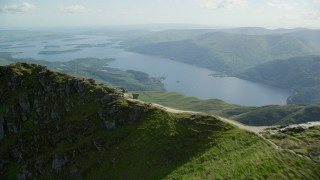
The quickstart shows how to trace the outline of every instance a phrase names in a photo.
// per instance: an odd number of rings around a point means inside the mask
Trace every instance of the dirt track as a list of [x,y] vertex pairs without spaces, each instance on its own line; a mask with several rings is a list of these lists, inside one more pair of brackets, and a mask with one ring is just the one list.
[[[257,133],[257,134],[263,131],[267,128],[273,127],[271,126],[248,126],[233,120],[232,120],[222,117],[215,115],[209,115],[211,116],[216,118],[220,120],[229,124],[231,124],[245,130],[252,132]],[[151,104],[154,106],[160,108],[172,113],[184,113],[199,114],[203,114],[208,115],[208,114],[202,112],[190,111],[181,110],[175,109],[168,107],[163,106],[159,104],[153,103]],[[141,100],[140,102],[142,102]]]
[[[251,126],[245,125],[236,121],[222,117],[216,115],[208,115],[217,119],[227,123],[235,126],[241,129],[254,133],[267,142],[276,149],[281,149],[281,147],[280,147],[273,142],[266,138],[261,134],[260,133],[264,131],[266,128],[277,127],[275,126]],[[205,113],[204,112],[190,111],[176,109],[168,107],[158,104],[154,103],[150,103],[150,105],[164,110],[168,112],[175,113],[181,113],[200,114],[209,116]],[[310,159],[309,157],[298,154],[291,150],[287,150],[290,152],[300,157],[304,157],[305,158]],[[128,99],[126,100],[133,101],[142,103],[146,103],[142,101],[134,99]],[[316,122],[315,125],[317,125]]]
[[[273,127],[271,126],[248,126],[238,122],[222,117],[215,115],[209,115],[217,119],[227,123],[235,126],[241,129],[254,133],[266,141],[276,149],[281,149],[281,148],[271,141],[260,134],[260,132],[262,132],[267,128]],[[207,114],[202,112],[192,111],[181,110],[168,107],[158,104],[154,103],[150,103],[152,106],[157,107],[164,110],[168,112],[175,113],[181,113],[200,114],[207,115],[209,114]],[[128,99],[128,100],[142,103],[146,103],[145,102],[138,100],[133,99]]]

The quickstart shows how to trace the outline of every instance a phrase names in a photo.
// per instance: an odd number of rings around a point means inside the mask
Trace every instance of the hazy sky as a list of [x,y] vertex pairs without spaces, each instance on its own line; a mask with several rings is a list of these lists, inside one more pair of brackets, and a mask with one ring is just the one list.
[[272,28],[291,27],[303,27],[320,28],[320,0],[28,0],[24,1],[18,0],[0,0],[0,23],[2,27],[35,26],[97,26],[147,24],[169,23],[188,24],[196,24],[218,26],[238,27],[249,26],[256,26]]

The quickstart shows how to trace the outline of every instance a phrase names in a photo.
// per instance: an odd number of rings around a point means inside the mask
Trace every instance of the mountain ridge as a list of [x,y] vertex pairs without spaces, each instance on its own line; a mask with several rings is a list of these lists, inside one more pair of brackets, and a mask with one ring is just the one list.
[[300,178],[304,177],[315,178],[320,176],[318,171],[320,165],[312,161],[298,157],[285,151],[278,151],[254,134],[239,129],[209,116],[186,114],[172,114],[160,109],[144,103],[130,102],[123,98],[125,92],[115,89],[97,85],[93,80],[80,79],[64,74],[51,71],[42,66],[23,63],[18,63],[13,65],[0,67],[0,112],[1,116],[0,121],[4,136],[0,143],[0,176],[6,179],[44,178],[49,179],[65,178],[86,179],[102,179],[106,178],[115,179],[134,179],[211,178],[220,178],[224,177],[237,178]]
[[[298,29],[294,30],[264,30],[271,33],[261,33],[253,34],[240,32],[245,31],[249,31],[253,28],[209,30],[170,30],[157,32],[131,40],[127,40],[122,43],[126,50],[146,54],[159,56],[195,65],[217,71],[225,71],[231,73],[237,72],[257,64],[270,61],[276,59],[284,59],[296,56],[311,55],[320,54],[319,47],[320,47],[319,30]],[[240,33],[233,33],[231,32],[239,32]],[[186,41],[189,44],[185,45]]]

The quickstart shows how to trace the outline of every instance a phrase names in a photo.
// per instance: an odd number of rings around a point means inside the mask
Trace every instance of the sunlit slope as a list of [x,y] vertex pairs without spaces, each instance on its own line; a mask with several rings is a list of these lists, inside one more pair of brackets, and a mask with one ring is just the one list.
[[240,122],[244,124],[257,126],[280,125],[299,123],[314,121],[319,121],[320,113],[320,105],[275,105],[270,105],[258,107],[248,106],[241,106],[227,103],[221,100],[215,99],[202,100],[194,97],[189,97],[178,93],[170,92],[136,92],[139,93],[139,99],[148,102],[158,103],[167,106],[179,109],[194,111],[204,112],[212,114],[216,114],[233,119]]

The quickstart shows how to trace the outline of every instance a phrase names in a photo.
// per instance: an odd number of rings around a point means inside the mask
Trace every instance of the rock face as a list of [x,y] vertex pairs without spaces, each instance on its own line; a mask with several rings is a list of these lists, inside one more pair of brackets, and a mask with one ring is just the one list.
[[65,156],[61,158],[57,157],[59,156],[57,154],[53,160],[52,164],[52,168],[54,171],[54,172],[58,174],[61,173],[63,166],[69,161],[67,156]]
[[[42,66],[23,63],[17,63],[15,65],[0,67],[0,147],[2,147],[2,151],[0,151],[0,176],[8,177],[6,168],[9,168],[11,162],[17,162],[19,167],[12,177],[19,179],[29,179],[45,177],[49,174],[58,177],[62,174],[66,174],[71,177],[76,177],[81,178],[76,175],[81,170],[76,163],[76,159],[86,155],[89,150],[94,149],[99,153],[106,150],[100,141],[93,140],[88,143],[82,139],[93,138],[97,130],[107,131],[128,124],[132,124],[138,122],[140,118],[147,110],[141,105],[123,99],[124,93],[128,93],[123,89],[113,89],[95,84],[94,80],[89,80],[77,78],[67,75],[51,71]],[[1,144],[4,140],[11,138],[10,144]],[[66,146],[73,151],[64,151]],[[65,168],[70,165],[74,168]],[[99,158],[100,163],[104,158]]]
[[133,98],[134,99],[138,99],[139,95],[140,94],[134,93],[132,94]]

